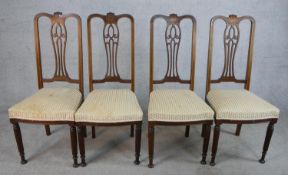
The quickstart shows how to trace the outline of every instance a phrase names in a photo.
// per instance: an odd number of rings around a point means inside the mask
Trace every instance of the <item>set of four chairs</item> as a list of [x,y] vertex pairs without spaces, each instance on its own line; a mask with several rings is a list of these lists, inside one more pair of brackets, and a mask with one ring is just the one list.
[[[88,44],[89,86],[90,93],[84,101],[83,96],[83,74],[82,51],[82,29],[81,18],[76,14],[70,14],[64,15],[58,11],[53,14],[41,13],[36,15],[34,19],[36,57],[37,63],[38,83],[39,91],[8,109],[10,121],[13,125],[14,132],[22,164],[28,163],[24,155],[24,150],[19,123],[32,123],[45,125],[46,134],[50,135],[50,125],[64,124],[70,126],[71,143],[74,167],[79,166],[77,158],[78,151],[77,146],[78,141],[81,160],[80,166],[86,166],[84,139],[87,135],[87,126],[92,126],[92,138],[96,137],[95,126],[118,126],[129,125],[132,138],[136,129],[135,144],[135,164],[140,164],[141,131],[143,118],[143,113],[139,105],[134,91],[135,87],[134,66],[134,20],[132,16],[127,14],[117,15],[110,13],[106,15],[96,14],[90,15],[87,20]],[[194,88],[196,45],[196,19],[190,15],[179,16],[172,14],[168,16],[162,15],[156,15],[151,18],[150,25],[150,97],[148,111],[148,136],[149,162],[148,167],[153,168],[154,142],[154,128],[158,125],[182,125],[186,127],[185,136],[189,136],[190,124],[202,124],[203,150],[201,164],[206,164],[206,159],[212,125],[215,121],[211,160],[210,165],[215,165],[215,160],[220,132],[220,125],[225,124],[237,124],[236,135],[239,136],[242,124],[269,122],[260,163],[264,163],[266,155],[273,132],[273,127],[279,117],[279,109],[253,94],[249,91],[250,83],[255,25],[254,19],[248,16],[238,17],[232,14],[228,17],[216,16],[211,19],[208,56],[206,91],[206,103],[193,92]],[[107,59],[107,70],[104,79],[93,79],[91,21],[96,19],[104,20],[103,38]],[[117,53],[120,40],[118,21],[122,18],[128,18],[131,23],[131,79],[122,79],[118,70]],[[52,78],[43,78],[42,73],[41,54],[39,30],[39,17],[48,17],[51,22],[50,34],[55,57],[55,71]],[[167,54],[167,65],[166,74],[162,80],[154,80],[154,24],[157,19],[162,19],[166,20],[165,39]],[[180,24],[182,20],[192,20],[192,28],[191,70],[190,79],[186,80],[181,79],[178,73],[178,53],[181,40],[181,29]],[[244,20],[249,20],[251,24],[246,73],[245,79],[236,79],[234,71],[234,65],[235,55],[240,37],[239,23]],[[78,79],[70,78],[66,66],[66,55],[67,29],[64,21],[70,18],[77,19],[78,59]],[[214,22],[221,19],[226,23],[223,40],[224,48],[224,65],[222,73],[219,79],[211,79]],[[131,83],[131,89],[94,89],[94,84],[109,82]],[[245,89],[221,90],[210,90],[210,85],[223,82],[243,83]],[[167,82],[173,82],[190,85],[189,90],[179,89],[154,89],[154,84],[161,84]],[[79,89],[67,88],[44,88],[43,84],[56,81],[63,81],[80,85]]]

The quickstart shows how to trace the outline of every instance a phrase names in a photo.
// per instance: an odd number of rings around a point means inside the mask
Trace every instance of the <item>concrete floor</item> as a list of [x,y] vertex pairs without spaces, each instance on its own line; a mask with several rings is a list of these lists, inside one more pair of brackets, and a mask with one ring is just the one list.
[[[107,128],[97,128],[97,139],[91,139],[91,133],[89,128],[89,135],[86,141],[86,147],[87,167],[72,168],[72,158],[70,144],[69,128],[66,126],[52,126],[52,135],[47,138],[43,126],[22,124],[21,127],[27,161],[29,162],[25,165],[21,165],[12,129],[7,116],[7,109],[2,109],[0,115],[0,175],[20,174],[23,175],[67,174],[71,175],[76,174],[97,174],[101,175],[110,174],[124,175],[131,174],[166,174],[190,174],[235,175],[241,174],[242,175],[262,175],[266,174],[281,175],[288,174],[288,168],[287,164],[288,158],[287,148],[288,138],[288,120],[282,112],[280,121],[276,124],[271,144],[266,159],[266,164],[262,165],[257,161],[260,157],[264,140],[266,128],[267,124],[247,125],[243,125],[240,137],[233,136],[235,126],[231,125],[226,125],[222,127],[215,167],[200,164],[202,148],[202,140],[200,136],[201,126],[192,126],[189,139],[184,137],[184,127],[157,127],[155,138],[155,165],[154,169],[147,168],[148,159],[147,150],[147,131],[146,126],[143,126],[141,158],[141,164],[137,166],[133,164],[134,158],[134,139],[129,137],[129,127]],[[209,148],[209,153],[208,160],[210,160],[212,137],[211,138]]]

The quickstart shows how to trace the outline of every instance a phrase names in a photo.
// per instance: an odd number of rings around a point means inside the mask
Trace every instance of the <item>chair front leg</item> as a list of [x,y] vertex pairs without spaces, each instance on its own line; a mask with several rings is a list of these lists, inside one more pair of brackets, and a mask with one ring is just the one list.
[[189,137],[190,130],[190,126],[188,125],[187,124],[185,131],[185,137]]
[[85,146],[84,139],[85,131],[84,126],[79,126],[78,129],[78,138],[79,146],[81,161],[80,165],[83,167],[87,166],[86,165],[85,156]]
[[242,124],[237,124],[237,126],[235,134],[236,136],[240,136],[240,135]]
[[204,123],[202,126],[201,137],[203,137],[204,139],[205,135],[205,133],[204,135],[206,128],[205,130],[206,125]]
[[205,124],[205,128],[203,124],[203,127],[206,129],[202,132],[204,132],[203,135],[204,136],[203,143],[203,150],[201,164],[204,165],[206,164],[206,160],[209,143],[211,130],[211,124]]
[[271,139],[273,134],[274,128],[274,123],[276,122],[270,122],[267,128],[266,135],[263,148],[262,156],[260,160],[258,161],[263,164],[265,163],[265,157],[268,150]]
[[130,137],[134,137],[134,124],[132,124],[130,128]]
[[139,156],[140,158],[141,143],[141,134],[142,122],[138,122],[140,123],[136,124],[136,131],[135,146],[135,159],[134,163],[137,165],[141,164],[140,163]]
[[73,159],[73,166],[74,168],[78,167],[78,158],[77,153],[78,155],[77,148],[77,140],[76,127],[73,125],[71,125],[70,128],[71,144],[72,153]]
[[97,137],[96,136],[95,126],[93,126],[91,127],[92,133],[92,137],[93,139]]
[[154,126],[153,124],[149,122],[148,125],[148,142],[149,158],[149,162],[148,166],[149,168],[153,168],[154,167],[153,163],[154,145]]
[[51,135],[50,126],[49,125],[45,125],[45,131],[47,136],[50,136]]
[[210,164],[211,166],[215,166],[215,159],[217,151],[219,138],[220,132],[220,124],[216,124],[214,128],[213,144],[212,147],[211,161]]
[[19,124],[17,123],[11,123],[13,124],[13,128],[16,141],[17,145],[21,160],[21,164],[26,164],[27,162],[27,160],[25,158],[24,148],[22,140],[21,130]]

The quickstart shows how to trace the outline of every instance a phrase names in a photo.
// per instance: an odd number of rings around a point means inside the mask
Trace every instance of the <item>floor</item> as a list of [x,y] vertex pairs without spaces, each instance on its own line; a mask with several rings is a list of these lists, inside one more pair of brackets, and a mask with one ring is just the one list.
[[[200,164],[202,148],[202,139],[200,135],[201,126],[192,126],[190,132],[190,138],[184,138],[184,131],[185,127],[156,127],[155,138],[155,167],[152,169],[147,168],[148,161],[147,152],[147,132],[146,125],[143,126],[141,157],[141,164],[137,166],[133,164],[134,158],[134,139],[129,137],[129,127],[102,128],[97,128],[97,139],[91,139],[91,131],[89,127],[88,137],[86,140],[86,147],[87,167],[72,168],[72,158],[70,146],[70,138],[68,126],[51,126],[52,135],[48,137],[45,134],[44,126],[36,125],[21,124],[22,135],[24,143],[25,152],[28,163],[25,165],[21,165],[12,129],[7,116],[7,109],[2,109],[0,113],[0,175],[20,174],[24,175],[67,174],[71,175],[78,174],[97,174],[101,175],[112,174],[122,175],[133,174],[141,175],[152,174],[163,174],[167,175],[182,174],[237,175],[239,174],[244,175],[266,175],[284,175],[288,174],[288,165],[287,167],[288,155],[287,149],[288,141],[288,118],[281,117],[275,128],[274,133],[266,159],[266,164],[261,164],[257,161],[260,157],[264,140],[267,124],[247,125],[243,125],[240,137],[233,136],[233,133],[235,129],[235,125],[226,125],[222,126],[218,150],[215,167]],[[212,137],[211,138],[209,148],[209,153],[208,160],[210,160],[211,143]],[[281,116],[285,116],[282,112]]]

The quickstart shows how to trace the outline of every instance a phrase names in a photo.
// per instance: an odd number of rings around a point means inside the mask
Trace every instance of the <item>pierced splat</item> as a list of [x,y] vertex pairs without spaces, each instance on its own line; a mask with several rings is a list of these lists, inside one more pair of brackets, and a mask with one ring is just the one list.
[[179,78],[178,69],[178,53],[181,40],[181,30],[179,24],[177,20],[173,20],[175,21],[167,25],[165,33],[165,37],[167,53],[167,57],[168,61],[167,70],[165,77],[168,81],[168,79],[173,80],[177,80],[181,78]]
[[110,80],[115,80],[120,78],[120,76],[118,72],[117,63],[117,55],[119,40],[119,30],[117,24],[113,23],[106,23],[103,30],[103,36],[106,53],[107,59],[107,71],[105,77]]
[[[194,85],[194,71],[195,49],[195,45],[196,25],[196,21],[194,17],[190,15],[178,16],[175,14],[170,14],[169,16],[161,15],[156,15],[152,17],[151,22],[151,29],[150,47],[151,45],[150,52],[150,92],[153,88],[153,84],[159,84],[167,82],[176,82],[181,83],[190,84],[190,88],[193,89]],[[162,80],[153,80],[153,65],[154,49],[153,47],[154,43],[153,39],[154,35],[154,21],[159,18],[166,20],[165,39],[167,55],[167,67],[165,75]],[[183,19],[188,19],[192,21],[192,38],[191,61],[191,73],[190,80],[182,80],[179,75],[178,70],[178,57],[179,49],[181,42],[181,29],[180,24]]]
[[224,32],[224,66],[221,78],[232,79],[230,78],[235,79],[234,70],[234,65],[235,55],[237,48],[237,46],[239,41],[240,33],[238,24],[228,24],[225,29]]
[[67,34],[67,30],[64,22],[62,21],[64,20],[55,20],[57,21],[52,21],[51,30],[51,38],[54,52],[55,58],[55,69],[54,78],[61,79],[65,78],[65,77],[69,78],[69,76],[66,69],[66,48]]

